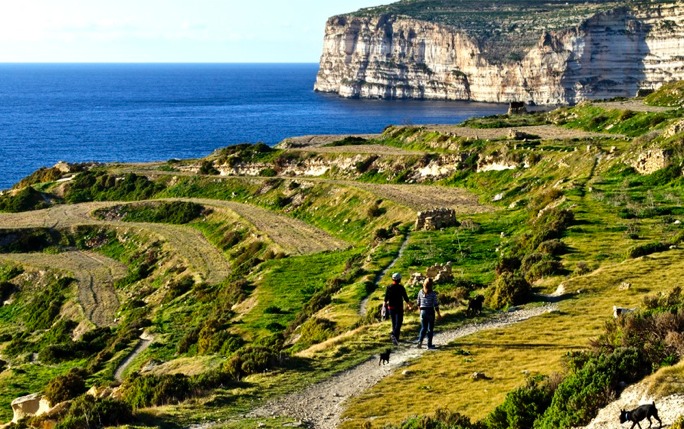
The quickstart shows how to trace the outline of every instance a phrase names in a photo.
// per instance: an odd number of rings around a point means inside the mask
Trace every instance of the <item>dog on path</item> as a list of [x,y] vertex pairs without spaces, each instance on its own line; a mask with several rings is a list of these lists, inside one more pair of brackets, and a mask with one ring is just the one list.
[[639,422],[646,418],[649,422],[649,428],[652,426],[651,417],[655,418],[659,423],[659,427],[662,427],[662,422],[658,416],[656,407],[654,401],[652,404],[648,404],[642,405],[631,411],[621,410],[620,417],[620,423],[632,422],[631,429],[637,426],[641,429]]
[[388,349],[384,352],[380,353],[380,356],[379,365],[388,364],[389,362],[389,358],[391,353],[391,349]]

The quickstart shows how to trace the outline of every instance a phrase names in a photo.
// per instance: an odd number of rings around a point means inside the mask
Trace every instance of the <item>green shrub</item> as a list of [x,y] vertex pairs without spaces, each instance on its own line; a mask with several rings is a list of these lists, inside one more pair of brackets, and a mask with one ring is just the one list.
[[518,273],[503,272],[487,289],[485,293],[486,302],[488,306],[496,309],[500,309],[508,306],[526,303],[531,295],[531,286],[523,276]]
[[52,405],[74,398],[85,392],[86,388],[84,377],[84,373],[79,369],[73,369],[65,375],[58,376],[51,380],[46,386],[44,392],[45,397],[49,400]]
[[217,175],[221,173],[214,167],[214,163],[211,161],[207,160],[203,160],[201,163],[199,170],[199,174],[210,175]]
[[666,243],[658,242],[652,242],[634,246],[628,249],[626,255],[627,258],[635,258],[648,255],[654,253],[665,251],[669,249],[669,247]]
[[52,324],[59,314],[62,305],[65,300],[64,292],[74,280],[70,278],[61,278],[44,290],[36,294],[29,303],[26,310],[25,322],[28,329],[32,331],[39,329],[48,329]]
[[272,168],[265,168],[261,170],[260,169],[259,176],[266,177],[276,177],[278,174],[276,170]]
[[133,422],[133,414],[130,406],[124,402],[116,399],[108,398],[96,398],[91,395],[83,395],[72,402],[66,414],[57,425],[55,429],[96,429],[119,426]]
[[577,355],[576,362],[569,362],[576,370],[561,382],[555,392],[550,405],[535,425],[535,429],[555,429],[568,428],[586,425],[596,414],[598,410],[608,404],[619,389],[620,383],[632,383],[644,375],[644,366],[637,350],[633,348],[622,348],[608,354],[589,354],[581,353]]
[[165,375],[154,375],[138,376],[127,379],[123,385],[123,398],[125,402],[135,409],[144,407],[165,405],[178,403],[191,396],[192,392],[190,380],[186,375],[179,374]]
[[104,172],[86,171],[76,175],[66,188],[64,198],[66,202],[75,203],[90,201],[127,201],[149,199],[155,194],[163,190],[163,186],[155,183],[143,176],[139,176],[133,173],[128,173],[122,176],[111,175]]
[[302,324],[300,330],[301,335],[298,341],[298,345],[302,348],[325,341],[326,340],[334,335],[336,325],[335,322],[325,319],[317,317],[312,317]]
[[124,205],[117,208],[122,215],[122,220],[130,222],[150,222],[157,223],[186,224],[197,218],[205,213],[205,208],[201,205],[192,202],[178,201],[173,201],[169,202]]
[[14,195],[10,193],[0,196],[0,211],[3,212],[14,212],[12,213],[41,209],[48,206],[45,196],[40,192],[29,186],[22,189]]
[[480,423],[474,423],[467,417],[455,412],[445,409],[436,409],[434,416],[422,416],[410,417],[397,426],[387,425],[383,427],[386,429],[483,429],[486,427]]
[[518,388],[507,394],[504,402],[488,415],[484,421],[487,428],[496,429],[508,428],[513,429],[528,429],[533,427],[535,420],[539,418],[550,405],[554,393],[555,387],[549,383],[549,379],[545,377],[539,376],[528,379],[525,386]]
[[538,252],[549,255],[556,256],[562,255],[567,249],[566,245],[560,240],[556,239],[548,240],[541,242],[537,249]]
[[28,176],[20,180],[14,187],[16,189],[32,186],[32,185],[47,182],[53,182],[61,178],[63,173],[59,168],[55,167],[41,167]]

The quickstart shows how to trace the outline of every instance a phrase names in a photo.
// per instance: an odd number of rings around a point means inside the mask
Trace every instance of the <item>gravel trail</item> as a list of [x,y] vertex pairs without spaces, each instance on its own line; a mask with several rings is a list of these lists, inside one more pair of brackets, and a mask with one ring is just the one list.
[[[320,383],[312,385],[301,391],[273,400],[251,412],[248,417],[262,417],[285,416],[305,422],[315,429],[334,429],[339,425],[346,400],[370,388],[382,379],[404,365],[409,361],[418,358],[424,353],[439,353],[439,350],[434,351],[423,348],[408,347],[403,345],[393,351],[389,364],[379,366],[376,356],[358,366]],[[547,304],[537,307],[520,309],[501,314],[489,320],[471,324],[452,330],[435,333],[434,342],[437,346],[445,345],[459,338],[481,331],[500,328],[552,311],[557,308],[555,304]]]

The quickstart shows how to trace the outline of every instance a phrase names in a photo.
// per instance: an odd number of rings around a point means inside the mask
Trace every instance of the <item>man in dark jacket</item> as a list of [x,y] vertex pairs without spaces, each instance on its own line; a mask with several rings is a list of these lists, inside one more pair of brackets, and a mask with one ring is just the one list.
[[398,273],[393,273],[391,277],[392,279],[392,284],[386,288],[384,300],[389,312],[392,323],[391,341],[397,346],[400,338],[400,333],[403,322],[404,307],[403,302],[407,303],[409,310],[412,308],[404,286],[400,283],[401,279],[401,275]]

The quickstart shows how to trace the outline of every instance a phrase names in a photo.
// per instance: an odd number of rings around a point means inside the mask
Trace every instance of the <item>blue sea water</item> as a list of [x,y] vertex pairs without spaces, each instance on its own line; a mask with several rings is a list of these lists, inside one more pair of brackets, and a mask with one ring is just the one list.
[[217,148],[245,142],[275,144],[287,137],[312,134],[377,133],[390,124],[458,123],[470,117],[504,113],[507,106],[481,103],[422,101],[351,100],[312,91],[318,64],[1,64],[0,69],[0,189],[5,189],[40,167],[53,165],[60,160],[71,162],[100,161],[138,162],[205,156]]

